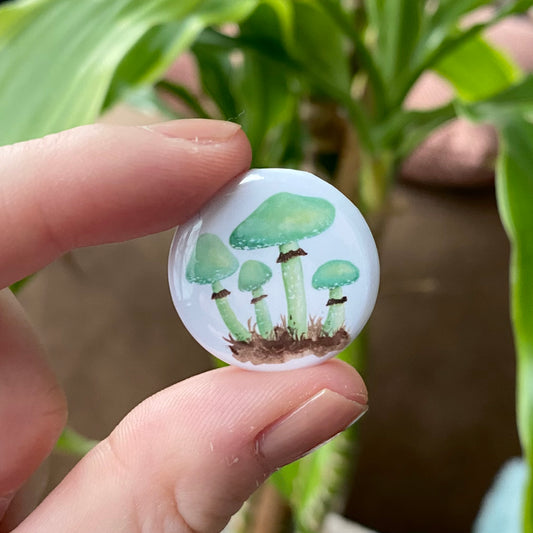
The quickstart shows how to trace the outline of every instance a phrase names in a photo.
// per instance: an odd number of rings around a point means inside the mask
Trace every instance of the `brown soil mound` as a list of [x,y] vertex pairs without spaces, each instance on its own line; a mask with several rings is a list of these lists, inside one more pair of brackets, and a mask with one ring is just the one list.
[[349,344],[349,335],[343,327],[330,337],[322,334],[322,319],[315,320],[311,319],[306,337],[299,339],[294,339],[290,334],[282,317],[282,324],[274,327],[274,338],[270,340],[262,338],[254,328],[249,327],[252,338],[250,342],[238,341],[232,338],[226,339],[235,358],[242,362],[250,362],[255,365],[262,364],[278,364],[312,354],[318,357],[322,357],[333,351],[339,351]]

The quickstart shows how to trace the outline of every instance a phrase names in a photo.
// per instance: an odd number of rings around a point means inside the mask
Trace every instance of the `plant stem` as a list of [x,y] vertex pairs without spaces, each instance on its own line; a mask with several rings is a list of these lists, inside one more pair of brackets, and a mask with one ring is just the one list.
[[[271,339],[273,336],[273,328],[268,306],[266,302],[266,297],[263,297],[262,299],[254,303],[258,330],[261,336],[266,339]],[[258,288],[253,290],[252,295],[254,299],[265,296],[262,286]]]
[[[290,334],[296,339],[301,338],[307,334],[307,320],[306,297],[303,279],[303,270],[300,257],[296,256],[286,261],[281,263],[281,267],[287,302],[287,324]],[[281,254],[285,254],[291,251],[295,251],[299,249],[299,244],[295,241],[279,246]]]
[[511,312],[515,341],[517,364],[517,376],[516,393],[518,430],[524,455],[528,468],[528,478],[524,488],[522,524],[522,533],[533,533],[533,342],[533,243],[531,236],[533,229],[533,213],[531,209],[531,200],[533,193],[533,183],[530,172],[533,160],[531,147],[533,136],[533,125],[523,117],[510,115],[503,124],[496,124],[500,131],[500,149],[496,170],[496,188],[499,214],[511,243],[510,278],[511,300]]
[[[224,297],[215,299],[216,304],[222,318],[229,331],[234,338],[239,341],[249,342],[251,339],[251,334],[240,322],[237,318],[228,301],[226,296]],[[223,290],[223,287],[219,280],[212,284],[213,293],[217,293]]]
[[347,121],[344,136],[343,144],[339,159],[336,176],[333,184],[355,204],[362,211],[377,241],[379,237],[379,229],[383,220],[384,210],[387,203],[391,186],[394,181],[395,173],[398,167],[398,160],[392,151],[382,149],[374,153],[364,149],[361,143],[353,124]]
[[358,58],[361,64],[366,70],[370,84],[372,88],[375,99],[376,108],[381,113],[385,114],[387,110],[387,103],[385,85],[382,76],[370,51],[361,37],[360,33],[349,17],[343,10],[341,4],[336,1],[326,0],[319,0],[319,2],[335,22],[341,31],[351,40]]
[[369,224],[372,230],[379,231],[380,226],[383,219],[383,210],[388,200],[390,188],[393,182],[396,166],[392,154],[384,151],[375,156],[365,153],[361,153],[361,159],[358,178],[358,187],[359,205],[361,210],[366,217]]
[[[330,305],[329,308],[327,317],[322,329],[323,333],[331,337],[344,325],[345,315],[344,303]],[[339,300],[342,298],[342,287],[337,287],[329,290],[329,298]]]

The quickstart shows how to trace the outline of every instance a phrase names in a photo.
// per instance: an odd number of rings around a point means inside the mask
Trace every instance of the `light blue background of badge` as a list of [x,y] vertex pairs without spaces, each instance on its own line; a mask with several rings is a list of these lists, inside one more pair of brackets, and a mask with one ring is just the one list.
[[[199,235],[205,233],[213,233],[220,237],[242,265],[247,260],[252,259],[264,262],[273,270],[272,279],[264,285],[273,324],[280,323],[280,315],[286,315],[286,301],[280,266],[276,262],[279,252],[278,246],[256,250],[236,250],[229,245],[229,237],[235,227],[247,217],[265,200],[274,194],[281,192],[324,198],[335,206],[336,214],[333,224],[320,235],[299,241],[300,247],[309,254],[302,258],[308,315],[327,317],[328,290],[317,290],[311,287],[312,275],[318,267],[329,260],[338,259],[352,261],[360,271],[359,279],[354,284],[343,287],[343,293],[348,299],[345,304],[346,328],[352,340],[359,334],[373,310],[379,286],[379,261],[375,244],[365,220],[353,204],[333,186],[308,172],[285,169],[256,169],[248,172],[218,193],[199,213],[185,224],[177,228],[171,247],[169,259],[169,283],[173,302],[182,321],[191,334],[206,350],[227,363],[251,370],[271,371],[286,370],[310,366],[325,361],[339,352],[332,352],[322,358],[311,355],[291,360],[281,364],[260,364],[244,363],[235,359],[223,338],[228,336],[228,331],[211,296],[211,285],[190,284],[185,277],[185,270]],[[242,292],[237,288],[238,272],[221,281],[223,287],[232,292],[227,299],[242,324],[246,326],[249,317],[255,324],[255,313],[250,292]]]

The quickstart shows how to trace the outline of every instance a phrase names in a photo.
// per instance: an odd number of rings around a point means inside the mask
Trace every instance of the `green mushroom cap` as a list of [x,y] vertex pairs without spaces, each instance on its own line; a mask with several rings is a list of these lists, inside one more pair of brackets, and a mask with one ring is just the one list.
[[232,233],[229,240],[231,246],[237,249],[256,249],[285,244],[318,235],[331,226],[335,217],[335,207],[329,202],[321,198],[303,196],[285,192],[281,192],[273,195],[266,200],[241,223],[235,229]]
[[242,291],[252,291],[258,288],[271,279],[272,275],[271,269],[265,264],[259,261],[253,260],[244,261],[239,274],[238,283],[238,288]]
[[186,267],[186,279],[190,282],[200,284],[211,284],[217,281],[227,278],[237,271],[239,264],[238,260],[229,250],[217,235],[206,233],[199,236],[195,249]]
[[332,260],[320,266],[313,275],[312,282],[312,286],[316,289],[330,289],[351,284],[355,282],[359,277],[359,269],[351,262],[344,260]]

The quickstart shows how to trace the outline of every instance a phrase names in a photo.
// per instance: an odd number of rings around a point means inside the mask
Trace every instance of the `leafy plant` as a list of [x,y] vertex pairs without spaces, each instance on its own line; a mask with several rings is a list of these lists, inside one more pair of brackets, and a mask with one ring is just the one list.
[[[362,208],[378,233],[387,196],[402,161],[433,129],[458,116],[495,125],[501,138],[497,169],[497,188],[500,213],[513,247],[511,262],[512,313],[518,358],[517,407],[519,432],[529,471],[522,521],[524,533],[533,532],[533,268],[533,178],[530,170],[533,166],[533,77],[525,76],[508,58],[485,41],[481,32],[509,15],[526,11],[533,0],[512,0],[496,3],[479,0],[369,0],[349,2],[338,0],[149,0],[109,0],[103,3],[92,0],[23,0],[0,7],[0,145],[24,140],[95,120],[100,113],[122,99],[160,101],[155,88],[174,95],[200,116],[210,116],[213,105],[218,116],[241,123],[252,142],[256,166],[295,166],[312,162]],[[310,456],[278,472],[272,479],[291,504],[296,531],[317,532],[326,512],[342,502],[342,487],[353,460],[355,430],[350,430]],[[406,110],[405,97],[422,74],[431,69],[447,80],[456,92],[453,102],[425,111]],[[203,88],[209,103],[163,76],[177,55],[189,49],[196,59]],[[316,116],[336,127],[328,129],[330,139],[337,141],[327,154],[312,153],[321,138]],[[360,338],[341,355],[349,362],[363,367],[364,337]],[[467,24],[464,18],[481,6],[489,6],[483,21]],[[356,166],[344,164],[348,154],[355,154]],[[34,90],[34,79],[39,79],[39,91]]]

